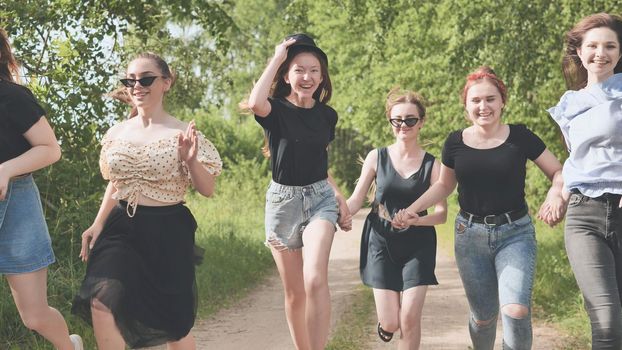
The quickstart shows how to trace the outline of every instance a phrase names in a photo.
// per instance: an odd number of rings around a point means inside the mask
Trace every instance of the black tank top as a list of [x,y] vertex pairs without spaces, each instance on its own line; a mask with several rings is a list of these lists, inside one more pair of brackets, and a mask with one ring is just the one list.
[[[430,187],[432,170],[435,161],[435,157],[426,152],[419,170],[407,178],[402,177],[394,168],[390,158],[386,147],[378,148],[378,160],[376,172],[376,189],[374,202],[371,209],[376,212],[385,209],[392,218],[399,210],[407,207],[423,194]],[[379,216],[374,225],[374,229],[379,233],[390,233],[390,232],[403,234],[404,232],[416,229],[414,226],[404,230],[400,230],[394,229],[389,221],[382,219]],[[420,216],[427,215],[427,210],[419,213]]]

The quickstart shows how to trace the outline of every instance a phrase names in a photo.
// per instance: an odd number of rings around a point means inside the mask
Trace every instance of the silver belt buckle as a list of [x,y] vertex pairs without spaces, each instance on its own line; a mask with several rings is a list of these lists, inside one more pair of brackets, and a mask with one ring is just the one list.
[[497,225],[494,223],[488,223],[487,220],[489,218],[495,219],[493,218],[497,215],[486,215],[488,216],[484,216],[483,220],[485,225],[493,226]]

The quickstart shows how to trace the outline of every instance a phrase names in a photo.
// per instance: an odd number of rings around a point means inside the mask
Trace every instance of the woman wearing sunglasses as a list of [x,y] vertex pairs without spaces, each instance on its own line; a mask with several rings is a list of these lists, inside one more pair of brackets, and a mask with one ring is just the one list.
[[542,140],[523,125],[505,124],[502,119],[502,113],[507,100],[506,86],[489,67],[482,67],[466,77],[462,100],[471,126],[451,133],[445,141],[439,180],[417,200],[394,217],[393,223],[397,229],[416,224],[423,219],[418,212],[449,196],[457,185],[460,210],[455,222],[455,257],[471,310],[469,329],[474,348],[479,350],[494,349],[497,319],[500,309],[503,326],[503,344],[512,349],[530,349],[532,342],[531,315],[531,295],[536,259],[536,244],[535,233],[525,200],[526,159],[532,160],[553,183],[543,207],[550,211],[549,220],[556,223],[564,214],[564,202],[562,196],[561,164],[546,147]]
[[438,285],[434,272],[436,253],[436,233],[433,225],[445,223],[447,203],[444,199],[435,205],[434,213],[427,215],[426,210],[420,211],[421,218],[417,225],[398,229],[392,227],[391,218],[397,211],[409,205],[438,180],[440,165],[433,156],[422,149],[418,142],[418,137],[425,122],[426,110],[421,99],[416,93],[409,91],[402,92],[396,89],[389,93],[386,103],[386,116],[395,136],[395,144],[370,151],[364,162],[359,180],[353,193],[347,202],[352,215],[359,211],[371,186],[375,181],[375,192],[372,205],[372,212],[367,216],[362,234],[360,264],[361,278],[366,285],[373,288],[378,319],[377,330],[379,337],[386,342],[391,340],[395,331],[400,330],[399,349],[419,349],[421,334],[421,316],[428,285]]
[[195,127],[194,122],[185,123],[168,114],[163,107],[163,99],[173,84],[174,77],[166,62],[153,53],[143,53],[129,63],[123,88],[114,95],[134,106],[129,119],[111,127],[103,138],[99,165],[104,179],[109,180],[100,209],[92,225],[82,234],[82,249],[80,255],[88,263],[85,277],[79,292],[75,299],[72,311],[93,325],[98,349],[125,350],[125,344],[137,348],[167,343],[169,349],[196,349],[194,339],[189,333],[195,321],[197,295],[194,272],[195,256],[194,236],[196,223],[191,213],[183,204],[185,191],[190,184],[203,196],[211,196],[222,164],[216,149]]
[[76,335],[69,335],[67,325],[62,315],[55,309],[49,306],[47,300],[47,266],[52,264],[55,260],[38,190],[31,173],[58,161],[61,155],[61,150],[51,127],[46,120],[43,108],[38,104],[30,90],[15,83],[20,69],[12,53],[6,32],[0,27],[0,240],[0,275],[5,275],[11,290],[18,311],[25,326],[35,331],[52,343],[57,350],[82,350],[82,339]]
[[281,44],[276,46],[274,55],[250,94],[247,106],[255,113],[255,120],[263,127],[271,157],[272,179],[267,190],[265,219],[266,245],[270,248],[281,278],[285,292],[285,311],[292,339],[296,348],[317,350],[324,349],[328,338],[330,322],[330,297],[328,285],[328,261],[337,222],[343,229],[350,230],[351,220],[345,200],[328,174],[328,145],[334,139],[337,120],[337,112],[326,104],[332,93],[326,54],[316,46],[314,40],[305,34],[289,35]]

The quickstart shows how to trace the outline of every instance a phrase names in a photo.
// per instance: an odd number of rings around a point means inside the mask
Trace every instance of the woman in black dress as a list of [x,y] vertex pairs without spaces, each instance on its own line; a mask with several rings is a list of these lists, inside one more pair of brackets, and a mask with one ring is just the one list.
[[446,219],[446,200],[441,201],[435,206],[434,213],[429,215],[423,210],[418,226],[396,229],[391,226],[391,218],[397,211],[411,203],[423,193],[438,179],[440,166],[433,156],[422,149],[418,142],[419,133],[425,122],[425,109],[418,94],[410,91],[402,92],[395,90],[389,93],[386,104],[386,115],[396,139],[394,144],[370,151],[363,164],[361,175],[354,192],[347,202],[351,214],[355,214],[361,207],[374,179],[376,187],[371,213],[366,217],[361,245],[361,277],[364,283],[374,289],[374,295],[379,322],[377,328],[380,338],[386,342],[390,341],[394,332],[400,329],[401,333],[400,349],[418,349],[421,336],[421,314],[428,285],[438,285],[434,272],[436,251],[436,233],[433,225],[444,223]]

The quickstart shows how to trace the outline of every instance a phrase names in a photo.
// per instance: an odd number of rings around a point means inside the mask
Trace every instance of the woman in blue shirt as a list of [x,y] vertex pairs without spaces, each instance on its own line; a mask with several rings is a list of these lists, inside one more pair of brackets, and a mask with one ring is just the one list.
[[601,13],[584,18],[566,34],[566,52],[563,62],[564,75],[569,89],[562,97],[558,105],[548,110],[560,127],[570,153],[563,167],[563,176],[569,201],[565,231],[565,239],[567,254],[577,281],[583,295],[592,326],[592,349],[622,349],[622,343],[622,131],[622,73],[620,39],[622,35],[622,17]]

